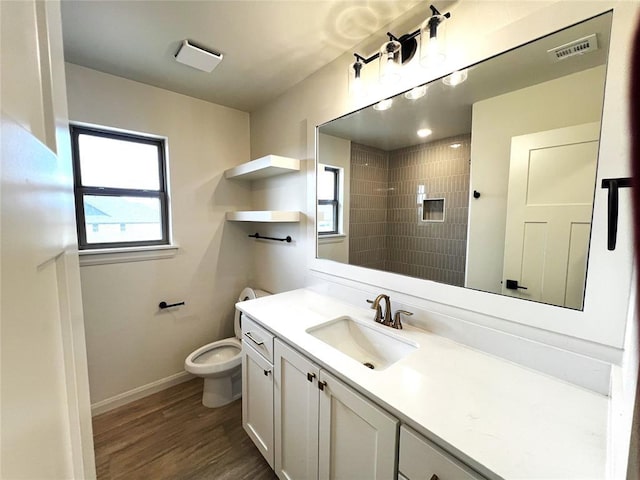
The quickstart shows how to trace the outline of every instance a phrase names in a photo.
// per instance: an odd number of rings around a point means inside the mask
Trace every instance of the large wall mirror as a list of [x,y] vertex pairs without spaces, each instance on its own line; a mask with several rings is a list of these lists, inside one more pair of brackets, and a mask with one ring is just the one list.
[[384,105],[375,104],[317,127],[317,174],[318,184],[317,257],[423,279],[575,309],[583,309],[605,79],[612,17],[608,12],[536,40],[390,99]]

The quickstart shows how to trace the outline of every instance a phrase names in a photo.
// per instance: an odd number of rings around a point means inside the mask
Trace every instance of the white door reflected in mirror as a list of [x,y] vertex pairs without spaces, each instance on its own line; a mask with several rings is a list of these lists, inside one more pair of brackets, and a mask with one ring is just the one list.
[[[595,184],[600,124],[592,123],[520,136],[512,139],[505,245],[503,294],[576,309],[582,309],[594,188]],[[517,288],[509,288],[508,279],[517,281]]]

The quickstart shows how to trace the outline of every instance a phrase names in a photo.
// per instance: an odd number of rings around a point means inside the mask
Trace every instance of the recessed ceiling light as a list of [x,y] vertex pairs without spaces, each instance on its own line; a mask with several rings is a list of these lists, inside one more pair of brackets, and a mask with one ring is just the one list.
[[183,40],[178,51],[176,52],[175,57],[177,61],[196,69],[209,73],[220,63],[223,58],[223,54],[211,51],[194,44],[188,40]]
[[455,143],[450,145],[450,148],[452,148],[456,149],[461,147],[461,144],[459,143]]
[[383,111],[388,109],[391,108],[393,101],[392,99],[386,99],[379,102],[373,106],[374,109],[379,111]]
[[456,71],[446,77],[442,80],[444,84],[450,86],[454,86],[458,85],[462,83],[467,80],[468,74],[468,69],[463,69],[465,70]]
[[426,94],[427,90],[427,86],[423,85],[412,89],[404,94],[405,98],[406,98],[410,100],[414,100],[418,99],[422,97]]
[[417,131],[417,134],[418,136],[423,138],[428,136],[432,134],[432,132],[430,129],[426,128],[422,128]]

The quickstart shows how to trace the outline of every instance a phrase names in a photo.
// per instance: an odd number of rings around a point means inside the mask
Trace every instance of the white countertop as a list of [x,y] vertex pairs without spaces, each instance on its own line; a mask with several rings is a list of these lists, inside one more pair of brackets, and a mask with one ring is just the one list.
[[307,333],[305,329],[345,315],[368,322],[376,328],[389,329],[372,321],[374,310],[356,307],[306,289],[302,289],[238,303],[237,308],[254,319],[277,336],[353,386],[391,413],[483,474],[508,479],[605,479],[607,418],[609,402],[606,397],[473,349],[405,324],[405,329],[390,331],[418,343],[419,348],[384,370],[371,370]]

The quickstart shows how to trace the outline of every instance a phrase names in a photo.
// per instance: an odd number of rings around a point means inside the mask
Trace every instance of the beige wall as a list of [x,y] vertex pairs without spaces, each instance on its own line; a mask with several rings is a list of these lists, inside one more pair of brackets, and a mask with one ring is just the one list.
[[601,66],[503,95],[478,102],[473,106],[471,156],[471,188],[481,192],[481,198],[470,202],[470,215],[466,286],[485,291],[500,293],[502,289],[503,260],[504,250],[507,195],[508,188],[511,138],[515,136],[592,122],[599,122],[601,118],[606,67]]
[[[180,248],[173,258],[81,267],[92,405],[181,373],[185,357],[199,346],[232,335],[234,304],[241,289],[250,282],[251,244],[242,226],[224,220],[226,210],[245,209],[250,205],[250,185],[223,179],[224,170],[249,160],[249,114],[67,63],[67,76],[70,120],[167,137],[173,240]],[[186,305],[170,311],[159,312],[158,303],[163,300],[169,302],[185,301]]]

